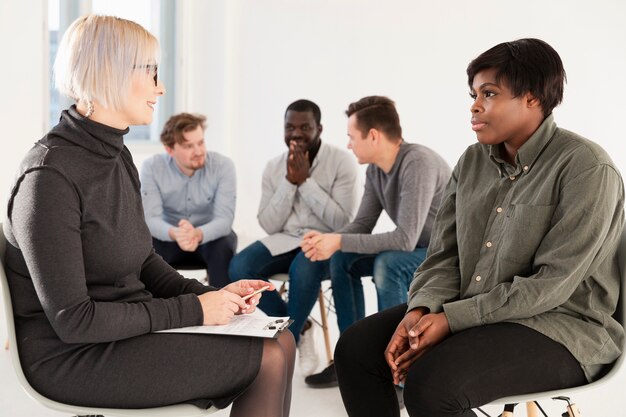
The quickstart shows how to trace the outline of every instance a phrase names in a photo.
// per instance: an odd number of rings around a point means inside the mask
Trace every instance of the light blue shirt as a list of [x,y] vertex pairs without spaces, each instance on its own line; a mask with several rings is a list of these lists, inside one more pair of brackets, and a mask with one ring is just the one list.
[[141,169],[141,190],[145,217],[152,236],[163,241],[172,241],[168,234],[169,228],[177,226],[180,219],[186,219],[203,232],[203,244],[227,235],[231,232],[236,204],[236,177],[234,164],[230,159],[216,152],[207,152],[205,165],[190,177],[182,173],[171,156],[167,154],[155,155],[144,162]]

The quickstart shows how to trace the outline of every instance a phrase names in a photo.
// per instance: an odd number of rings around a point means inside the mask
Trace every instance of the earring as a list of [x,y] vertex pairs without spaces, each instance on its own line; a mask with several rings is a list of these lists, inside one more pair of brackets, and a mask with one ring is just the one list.
[[88,100],[87,103],[87,111],[85,115],[86,118],[89,118],[95,111],[93,103],[91,100]]

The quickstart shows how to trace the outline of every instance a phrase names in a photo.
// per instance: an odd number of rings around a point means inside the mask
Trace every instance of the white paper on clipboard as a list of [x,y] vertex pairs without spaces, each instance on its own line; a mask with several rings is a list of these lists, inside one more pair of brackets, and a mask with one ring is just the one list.
[[205,334],[213,334],[254,337],[275,338],[293,322],[288,316],[284,317],[278,317],[258,315],[243,314],[234,316],[230,323],[223,325],[199,326],[194,326],[163,330],[156,333],[182,333]]

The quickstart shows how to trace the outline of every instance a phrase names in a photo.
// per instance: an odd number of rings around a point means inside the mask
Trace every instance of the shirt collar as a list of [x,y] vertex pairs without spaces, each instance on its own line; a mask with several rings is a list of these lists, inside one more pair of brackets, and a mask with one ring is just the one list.
[[312,166],[311,164],[310,170],[312,170],[317,167],[319,159],[325,159],[327,151],[327,147],[325,143],[322,141],[320,145],[320,147],[316,156],[313,161]]
[[186,180],[190,181],[198,177],[197,173],[201,170],[206,168],[208,161],[208,152],[207,154],[204,167],[198,170],[194,171],[194,173],[191,177],[186,175],[180,168],[176,162],[173,156],[166,154],[167,162],[170,167],[170,169],[177,173],[180,177]]
[[[549,114],[531,136],[519,149],[515,158],[516,166],[515,172],[523,171],[527,173],[531,171],[533,166],[537,161],[544,148],[548,145],[557,129],[553,114]],[[499,166],[506,164],[501,155],[499,145],[489,145],[489,156],[492,161]]]

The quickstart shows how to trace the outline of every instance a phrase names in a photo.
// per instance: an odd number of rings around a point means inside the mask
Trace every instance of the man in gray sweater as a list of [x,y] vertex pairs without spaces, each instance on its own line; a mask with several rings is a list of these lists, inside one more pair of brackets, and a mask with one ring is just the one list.
[[284,117],[284,140],[287,150],[269,161],[264,170],[262,178],[262,194],[257,217],[261,226],[268,235],[246,247],[232,258],[229,271],[231,281],[251,277],[267,279],[278,273],[289,273],[289,300],[286,304],[276,290],[264,293],[258,307],[269,316],[290,316],[294,321],[289,328],[293,333],[299,350],[299,362],[302,373],[308,376],[317,369],[318,360],[313,339],[314,330],[308,317],[318,298],[321,282],[329,278],[328,262],[312,262],[305,257],[300,247],[300,243],[305,233],[310,230],[329,232],[340,229],[348,223],[354,214],[357,200],[356,193],[357,166],[349,152],[321,141],[322,128],[320,107],[312,101],[301,99],[292,103],[287,107]]
[[[346,112],[348,119],[348,148],[352,150],[360,164],[367,164],[365,189],[356,218],[335,233],[321,233],[313,230],[305,235],[301,245],[306,257],[313,261],[322,261],[330,258],[330,272],[339,328],[340,332],[366,315],[361,277],[372,276],[376,287],[379,311],[407,302],[408,289],[414,272],[425,258],[434,220],[450,175],[450,168],[441,156],[425,146],[405,142],[394,102],[386,97],[370,96],[351,104]],[[333,363],[324,372],[306,377],[307,384],[313,387],[327,387],[337,385]],[[382,211],[386,211],[396,227],[394,231],[371,234]]]

